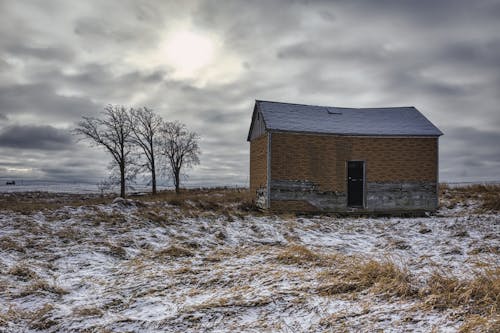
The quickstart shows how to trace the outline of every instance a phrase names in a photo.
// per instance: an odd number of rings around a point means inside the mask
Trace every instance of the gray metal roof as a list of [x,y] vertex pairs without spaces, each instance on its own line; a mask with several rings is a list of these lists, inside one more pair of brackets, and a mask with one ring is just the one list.
[[444,134],[414,107],[361,108],[348,108],[317,106],[256,100],[255,110],[261,113],[264,119],[266,130],[319,133],[323,134],[354,135],[409,136],[439,136]]

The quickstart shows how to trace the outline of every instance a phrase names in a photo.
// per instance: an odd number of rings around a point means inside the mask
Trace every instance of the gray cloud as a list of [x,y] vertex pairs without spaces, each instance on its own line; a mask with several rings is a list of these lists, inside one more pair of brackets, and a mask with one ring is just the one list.
[[457,174],[470,181],[479,180],[496,180],[497,173],[500,168],[500,147],[497,142],[500,142],[500,133],[496,131],[481,130],[471,127],[457,127],[449,130],[440,142],[448,147],[446,151],[440,153],[441,167],[444,179],[449,179],[453,180]]
[[14,44],[5,48],[5,52],[11,56],[18,57],[27,58],[25,57],[48,61],[71,61],[73,58],[73,53],[71,50],[61,47],[50,46],[48,47],[36,47],[25,45],[18,44]]
[[70,121],[78,118],[83,114],[92,112],[98,108],[89,97],[71,96],[65,96],[56,92],[55,88],[45,82],[40,83],[20,84],[16,84],[0,87],[0,109],[8,115],[14,115],[27,114],[33,116],[33,118],[41,118],[45,122],[58,121],[63,120]]
[[0,147],[7,147],[19,149],[53,150],[67,149],[71,146],[72,140],[71,135],[66,131],[55,128],[51,126],[39,126],[17,125],[5,127],[0,133]]

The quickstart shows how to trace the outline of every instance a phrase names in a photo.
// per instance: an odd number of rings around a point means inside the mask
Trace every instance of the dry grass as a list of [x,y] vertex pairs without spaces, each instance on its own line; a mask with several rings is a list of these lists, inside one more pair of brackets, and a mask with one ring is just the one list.
[[60,296],[70,293],[65,289],[61,287],[54,284],[51,284],[46,281],[42,279],[36,279],[19,293],[19,297],[27,296],[33,294],[44,293],[49,293]]
[[356,283],[366,288],[371,288],[374,293],[395,296],[406,297],[414,295],[416,292],[412,285],[411,275],[406,267],[401,267],[392,261],[388,260],[378,261],[371,259],[366,261],[362,260],[351,267],[351,268],[345,276]]
[[96,194],[75,194],[59,193],[37,192],[21,192],[17,193],[0,193],[0,206],[4,209],[28,215],[38,211],[51,211],[66,206],[79,207],[77,206],[104,204],[110,203],[114,197],[111,196],[101,197]]
[[347,311],[341,311],[330,315],[321,319],[319,325],[329,329],[328,332],[350,332],[353,330],[346,326],[346,320],[368,314],[370,311],[370,304],[364,304],[362,309],[360,312],[350,313]]
[[76,228],[72,227],[63,227],[55,232],[55,235],[61,239],[64,243],[74,242],[79,240],[82,236],[82,231]]
[[459,329],[458,333],[493,333],[500,332],[500,315],[484,316],[476,315],[472,315],[465,319],[464,323]]
[[372,259],[366,259],[352,256],[350,257],[344,257],[342,261],[338,262],[336,269],[321,273],[321,279],[323,282],[317,289],[318,293],[325,296],[353,292],[357,292],[369,289],[374,293],[379,295],[388,296],[410,297],[416,295],[416,290],[412,282],[412,277],[407,268],[398,265],[390,260],[379,261]]
[[486,265],[469,279],[462,279],[435,270],[424,285],[419,285],[414,277],[409,273],[408,269],[389,260],[380,261],[355,257],[337,257],[336,267],[320,273],[318,277],[319,285],[316,289],[317,293],[323,296],[330,296],[340,294],[348,294],[368,290],[373,294],[386,297],[411,298],[419,302],[419,307],[424,310],[445,310],[454,309],[465,314],[466,319],[460,330],[462,332],[498,332],[500,325],[500,267],[493,267]]
[[25,265],[19,264],[20,265],[13,266],[8,272],[8,274],[16,276],[25,281],[26,281],[38,278],[38,275],[33,271]]
[[102,310],[96,307],[85,307],[81,308],[73,309],[73,314],[74,314],[79,317],[87,317],[98,316],[102,316],[103,312]]
[[324,296],[361,291],[370,288],[372,292],[382,295],[407,297],[415,295],[416,291],[412,284],[412,278],[407,268],[388,259],[383,261],[362,258],[358,256],[347,256],[339,254],[326,254],[318,253],[302,245],[290,245],[279,252],[276,258],[280,263],[304,266],[312,265],[326,267],[330,268],[320,274],[321,283],[316,290],[319,294]]
[[31,313],[31,321],[29,327],[36,330],[46,330],[53,326],[58,322],[50,318],[50,314],[54,307],[53,305],[49,304],[45,304],[43,307]]
[[461,280],[449,274],[437,271],[433,272],[426,285],[419,293],[424,300],[423,304],[425,308],[438,309],[445,309],[466,306],[470,313],[483,315],[500,314],[500,266],[493,268],[488,268],[478,271],[469,279],[465,280]]
[[457,187],[450,187],[445,184],[440,184],[440,194],[443,199],[445,204],[449,209],[460,203],[464,203],[471,199],[476,200],[480,202],[480,209],[484,211],[500,212],[500,185],[493,184],[489,185],[473,185]]
[[194,253],[190,250],[184,247],[176,245],[172,245],[168,247],[158,251],[154,253],[155,257],[165,258],[166,257],[176,258],[181,257],[189,257],[194,256]]
[[121,259],[125,259],[127,255],[127,253],[125,249],[122,246],[108,242],[105,242],[104,244],[108,249],[108,253],[116,257]]
[[255,307],[264,306],[272,302],[272,298],[265,296],[261,296],[254,298],[249,299],[245,298],[240,295],[234,295],[230,297],[223,297],[215,298],[205,302],[192,306],[191,310],[199,311],[209,309],[219,308],[224,307],[249,307],[253,308]]
[[110,212],[98,211],[94,214],[89,214],[84,218],[89,220],[95,225],[105,224],[109,225],[114,226],[120,225],[126,222],[126,218],[125,218],[124,214],[123,214],[119,212]]
[[[156,222],[164,222],[161,212],[147,213],[152,207],[140,207],[144,202],[153,203],[165,203],[180,208],[186,216],[199,217],[202,212],[211,212],[225,215],[228,221],[232,221],[234,215],[241,217],[250,212],[256,213],[260,212],[254,204],[254,197],[247,188],[211,188],[209,189],[184,189],[178,194],[173,191],[161,191],[155,196],[150,194],[142,195],[131,194],[129,198],[133,199],[138,207],[145,211],[144,218]],[[35,192],[25,192],[23,193],[0,193],[0,206],[4,209],[27,215],[40,211],[50,212],[65,206],[73,207],[106,204],[110,204],[116,196],[112,195],[102,196],[95,194],[78,194]],[[96,216],[90,218],[95,224],[106,223],[116,224],[126,222],[122,214],[96,212]],[[62,216],[57,216],[53,218],[60,220]]]
[[25,252],[25,248],[20,244],[16,241],[10,237],[6,236],[2,236],[4,237],[0,237],[0,249],[5,251],[12,250],[24,253]]
[[222,212],[228,209],[239,211],[248,212],[257,210],[253,202],[254,197],[247,188],[212,188],[210,189],[182,189],[180,193],[176,195],[175,191],[160,191],[156,196],[149,195],[133,197],[136,200],[148,202],[156,201],[157,202],[165,202],[169,204],[185,210],[191,210],[195,209],[203,211],[207,211]]
[[55,320],[50,317],[51,313],[54,308],[52,304],[47,303],[40,308],[33,311],[28,311],[13,307],[11,307],[5,312],[0,312],[0,327],[4,323],[26,321],[30,329],[37,330],[46,330],[53,326],[58,324]]
[[280,262],[285,264],[304,265],[315,265],[325,263],[325,257],[317,253],[302,245],[294,244],[286,247],[277,255],[276,259]]
[[372,259],[367,259],[356,256],[347,256],[339,254],[326,254],[318,253],[302,245],[290,245],[283,249],[276,257],[279,262],[286,264],[290,264],[302,266],[312,265],[330,267],[327,271],[322,272],[320,275],[321,284],[316,291],[323,296],[330,295],[361,291],[370,288],[373,293],[389,296],[396,296],[407,297],[415,295],[416,291],[412,284],[412,278],[407,268],[388,259],[383,261],[379,261]]

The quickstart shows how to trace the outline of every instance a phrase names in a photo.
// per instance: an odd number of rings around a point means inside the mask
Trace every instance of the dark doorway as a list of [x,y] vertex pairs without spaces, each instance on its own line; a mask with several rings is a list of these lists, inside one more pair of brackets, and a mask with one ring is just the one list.
[[348,181],[348,206],[355,207],[363,207],[364,197],[364,161],[348,161],[347,171]]

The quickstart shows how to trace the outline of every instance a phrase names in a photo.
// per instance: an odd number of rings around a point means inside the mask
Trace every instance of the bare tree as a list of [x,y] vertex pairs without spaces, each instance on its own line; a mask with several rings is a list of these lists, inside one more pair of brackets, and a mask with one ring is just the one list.
[[136,145],[141,148],[146,158],[146,161],[143,166],[151,173],[152,194],[157,194],[156,167],[156,145],[157,141],[156,138],[158,135],[163,122],[161,117],[156,114],[150,109],[144,107],[141,109],[130,109],[130,121],[132,124],[132,142]]
[[120,176],[120,197],[126,197],[126,183],[128,166],[131,162],[131,154],[133,147],[131,143],[132,129],[132,125],[129,120],[128,112],[123,106],[113,105],[109,105],[104,108],[102,118],[86,117],[84,116],[82,121],[78,122],[77,128],[75,128],[74,133],[81,136],[85,139],[90,140],[92,145],[104,147],[112,156],[114,165],[118,168]]
[[161,152],[165,157],[167,161],[167,168],[174,182],[176,193],[179,193],[180,185],[180,177],[182,168],[187,168],[199,164],[199,157],[200,151],[198,143],[200,137],[194,132],[190,132],[185,125],[177,121],[173,122],[165,122],[161,129],[160,143],[161,147]]

